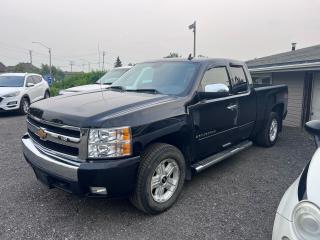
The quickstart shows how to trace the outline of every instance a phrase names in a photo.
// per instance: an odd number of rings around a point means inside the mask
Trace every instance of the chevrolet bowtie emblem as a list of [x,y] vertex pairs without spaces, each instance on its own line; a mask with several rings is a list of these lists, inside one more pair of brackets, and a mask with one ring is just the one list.
[[40,128],[34,133],[41,139],[44,140],[47,136],[47,134],[44,129]]

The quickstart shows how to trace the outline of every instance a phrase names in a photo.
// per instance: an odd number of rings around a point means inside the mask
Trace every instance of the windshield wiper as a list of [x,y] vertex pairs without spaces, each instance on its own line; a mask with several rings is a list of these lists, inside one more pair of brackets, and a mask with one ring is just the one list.
[[124,91],[126,90],[121,86],[111,86],[107,89],[110,89],[113,90],[111,89]]
[[154,89],[128,89],[125,91],[140,92],[144,92],[157,94],[161,94],[158,90]]

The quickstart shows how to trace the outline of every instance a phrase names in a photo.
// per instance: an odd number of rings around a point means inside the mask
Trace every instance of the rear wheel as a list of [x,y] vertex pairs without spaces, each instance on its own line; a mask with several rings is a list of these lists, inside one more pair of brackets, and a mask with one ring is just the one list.
[[24,115],[27,114],[29,109],[30,103],[29,99],[27,97],[23,97],[20,102],[20,105],[19,112]]
[[174,204],[181,192],[185,179],[185,161],[181,152],[175,147],[171,145],[162,143],[157,143],[148,147],[141,157],[141,161],[139,169],[136,187],[134,193],[130,199],[133,205],[146,213],[153,214],[161,213],[169,208]]
[[256,139],[256,141],[259,145],[267,147],[269,147],[273,146],[276,142],[278,138],[279,134],[280,124],[281,124],[280,119],[277,113],[273,112],[272,111],[269,115],[268,121],[267,122],[263,129],[258,135]]
[[49,91],[46,91],[44,97],[44,99],[46,99],[50,97],[50,95]]

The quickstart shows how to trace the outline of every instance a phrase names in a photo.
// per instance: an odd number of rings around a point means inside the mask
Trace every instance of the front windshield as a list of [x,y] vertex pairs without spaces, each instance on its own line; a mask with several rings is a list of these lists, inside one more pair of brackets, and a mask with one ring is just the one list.
[[0,87],[23,87],[24,85],[24,76],[6,76],[0,75]]
[[119,69],[114,69],[110,71],[101,77],[96,83],[99,84],[111,84],[120,77],[127,71],[130,69],[126,68],[121,68]]
[[198,63],[188,62],[157,62],[153,63],[146,63],[138,64],[112,84],[113,89],[117,87],[127,91],[149,91],[170,95],[183,95],[187,90],[198,67]]

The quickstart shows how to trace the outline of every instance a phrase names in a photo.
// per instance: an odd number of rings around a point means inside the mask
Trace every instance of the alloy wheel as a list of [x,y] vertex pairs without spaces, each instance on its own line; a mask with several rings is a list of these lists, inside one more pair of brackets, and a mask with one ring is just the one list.
[[166,160],[161,161],[159,165],[157,166],[151,179],[151,183],[150,185],[151,189],[151,193],[153,200],[159,203],[162,203],[168,201],[172,196],[176,190],[177,189],[180,177],[180,171],[179,167],[177,163],[174,159],[164,159]]
[[276,119],[273,119],[270,126],[269,137],[271,142],[275,141],[276,137],[277,137],[278,129],[278,123]]

